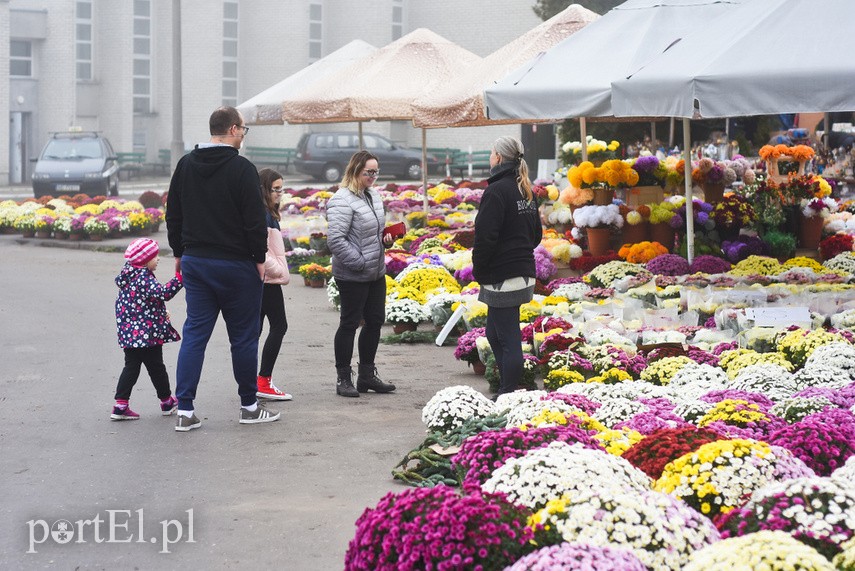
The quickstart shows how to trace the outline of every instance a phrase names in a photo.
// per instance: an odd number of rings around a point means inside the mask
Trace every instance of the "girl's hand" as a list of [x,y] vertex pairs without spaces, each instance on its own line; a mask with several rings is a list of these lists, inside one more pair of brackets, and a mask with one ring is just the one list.
[[383,238],[383,242],[384,246],[388,248],[389,247],[394,243],[394,239],[392,235],[390,234],[384,234]]

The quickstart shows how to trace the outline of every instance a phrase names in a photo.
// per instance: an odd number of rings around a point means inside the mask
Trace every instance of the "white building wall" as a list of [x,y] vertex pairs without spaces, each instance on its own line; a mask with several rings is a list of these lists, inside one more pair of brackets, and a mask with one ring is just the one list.
[[[131,151],[135,129],[146,131],[148,159],[154,161],[158,149],[171,147],[172,135],[172,0],[152,0],[152,114],[133,115],[133,3],[129,0],[94,0],[93,82],[77,83],[75,75],[75,0],[0,0],[0,11],[43,9],[47,11],[47,39],[33,43],[39,109],[33,119],[36,141],[31,156],[42,147],[50,131],[64,130],[73,125],[102,131],[119,151]],[[245,100],[308,65],[309,0],[239,0],[238,101]],[[483,57],[540,23],[532,10],[533,0],[403,0],[403,35],[423,26]],[[222,60],[223,0],[182,0],[183,141],[188,148],[209,138],[208,117],[222,102]],[[323,56],[357,38],[381,48],[392,41],[392,0],[316,0],[323,4]],[[428,130],[428,146],[487,149],[498,135],[520,135],[519,126]],[[356,130],[356,123],[328,125],[254,126],[246,145],[295,147],[302,133],[319,130]],[[9,117],[8,29],[9,16],[0,19],[0,116]],[[393,123],[365,123],[364,131],[381,133],[415,148],[421,145],[421,131],[404,122]],[[4,119],[0,139],[0,180],[8,174],[8,128]]]
[[0,42],[0,118],[7,118],[0,123],[5,126],[0,129],[0,185],[5,185],[9,183],[9,169],[10,150],[9,145],[10,141],[8,123],[10,115],[10,84],[8,80],[2,80],[9,77],[9,37],[10,31],[9,27],[10,17],[8,0],[0,0],[0,40],[5,40]]

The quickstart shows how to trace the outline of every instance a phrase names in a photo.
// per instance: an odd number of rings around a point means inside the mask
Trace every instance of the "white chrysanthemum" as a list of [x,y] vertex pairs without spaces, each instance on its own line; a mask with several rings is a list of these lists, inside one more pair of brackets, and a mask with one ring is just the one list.
[[602,546],[630,547],[647,568],[656,571],[678,571],[688,560],[692,553],[719,540],[720,536],[712,522],[681,501],[668,495],[652,491],[632,492],[611,488],[604,490],[586,490],[579,495],[552,502],[533,516],[532,521],[553,528],[561,534],[563,540]]
[[791,373],[779,365],[769,364],[748,365],[741,370],[727,388],[730,389],[761,393],[776,402],[790,396],[800,389],[795,382]]
[[428,402],[422,410],[422,420],[430,430],[437,430],[448,431],[460,426],[468,419],[472,417],[482,418],[495,413],[495,406],[492,401],[470,386],[460,385],[445,388],[437,392]]
[[502,411],[507,410],[507,426],[519,426],[530,423],[531,420],[546,410],[568,414],[572,412],[580,412],[580,409],[562,401],[553,399],[542,400],[538,398],[537,400],[524,400],[512,403],[509,409],[507,404],[497,402],[497,410]]
[[625,490],[629,493],[636,493],[650,489],[651,481],[647,475],[622,458],[597,450],[586,448],[579,443],[571,445],[563,442],[554,442],[545,447],[532,450],[521,457],[511,459],[495,470],[481,488],[487,493],[504,492],[510,501],[535,509],[543,508],[549,500],[557,499],[568,494],[572,497],[583,491],[594,490],[601,491],[609,489]]
[[552,296],[563,297],[571,301],[578,301],[583,299],[586,292],[590,290],[590,288],[587,284],[580,282],[575,283],[562,284],[552,292]]
[[799,390],[811,387],[819,387],[837,389],[847,386],[855,380],[852,375],[855,374],[855,369],[844,369],[836,366],[836,361],[831,361],[827,363],[817,362],[796,372],[793,376],[794,381]]
[[846,461],[844,465],[833,471],[830,477],[831,478],[848,489],[855,494],[855,456],[850,456]]
[[667,388],[672,394],[681,398],[693,400],[710,391],[724,389],[729,380],[727,375],[721,368],[706,364],[690,363],[681,368],[672,378]]
[[696,424],[714,405],[705,401],[695,400],[686,400],[681,402],[678,402],[673,411],[674,414],[689,423]]
[[772,414],[782,418],[791,424],[799,421],[811,414],[821,412],[827,408],[834,406],[832,402],[825,397],[818,396],[814,397],[799,397],[793,396],[782,400],[776,403],[769,411]]
[[594,412],[593,417],[608,427],[613,429],[616,424],[629,420],[637,414],[650,411],[649,407],[642,403],[624,398],[614,398],[606,401]]

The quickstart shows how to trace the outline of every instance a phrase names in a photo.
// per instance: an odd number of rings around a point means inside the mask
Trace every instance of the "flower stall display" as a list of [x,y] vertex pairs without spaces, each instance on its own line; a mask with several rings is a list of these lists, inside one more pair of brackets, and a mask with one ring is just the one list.
[[759,150],[760,159],[766,162],[767,171],[767,175],[772,182],[779,183],[786,179],[787,175],[794,171],[781,172],[779,161],[786,161],[797,163],[795,170],[796,174],[803,175],[805,171],[805,164],[816,154],[810,146],[804,145],[789,146],[781,144],[776,145],[764,145]]
[[614,487],[601,490],[586,490],[574,496],[567,496],[551,501],[529,519],[534,532],[534,540],[539,544],[554,545],[567,541],[628,548],[640,559],[647,568],[659,571],[679,571],[695,551],[719,541],[719,533],[711,522],[682,502],[665,494],[649,491],[630,493]]
[[[588,160],[600,162],[610,159],[615,159],[617,150],[621,144],[617,141],[613,140],[609,142],[597,139],[590,135],[586,136],[586,147]],[[581,141],[567,141],[562,145],[561,150],[560,157],[564,165],[576,165],[580,163],[582,155],[582,145]]]
[[577,166],[571,167],[567,174],[570,185],[576,188],[589,188],[593,190],[594,196],[593,200],[595,205],[610,205],[615,195],[615,189],[632,187],[638,185],[639,175],[628,163],[620,160],[614,159],[606,161],[599,168],[589,161],[585,161]]
[[736,569],[768,569],[774,571],[835,571],[835,567],[817,551],[795,539],[783,531],[764,531],[735,538],[728,538],[710,545],[693,553],[682,571],[732,571]]
[[606,205],[591,205],[578,208],[573,214],[573,222],[579,228],[585,228],[587,237],[588,249],[592,255],[597,256],[605,254],[610,248],[610,234],[612,228],[621,228],[624,221],[618,205],[610,204]]
[[692,175],[692,181],[703,189],[704,193],[704,202],[715,205],[720,202],[723,197],[724,189],[734,183],[737,177],[735,171],[723,162],[704,157],[698,161],[697,166],[693,166]]

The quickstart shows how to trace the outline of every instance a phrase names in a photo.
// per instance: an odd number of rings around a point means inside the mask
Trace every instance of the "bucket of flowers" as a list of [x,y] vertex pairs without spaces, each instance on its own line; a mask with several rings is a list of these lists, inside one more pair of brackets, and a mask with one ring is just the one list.
[[610,248],[610,235],[612,228],[622,228],[624,220],[618,205],[610,204],[606,205],[592,205],[581,207],[574,212],[573,219],[576,226],[580,228],[585,228],[588,242],[588,249],[593,256],[603,256]]
[[829,197],[805,199],[800,201],[801,211],[801,215],[799,227],[799,243],[800,247],[815,250],[817,249],[822,236],[825,220],[833,213],[837,211],[838,206],[836,201]]
[[620,160],[614,159],[603,162],[602,167],[597,167],[589,161],[584,162],[568,171],[568,179],[574,188],[591,188],[594,194],[593,200],[595,205],[610,205],[614,197],[615,189],[632,187],[638,184],[639,175],[630,165]]
[[299,266],[298,272],[304,279],[304,284],[310,287],[317,288],[324,287],[326,281],[331,275],[331,269],[316,263],[310,263]]
[[721,201],[723,197],[724,189],[734,183],[737,178],[736,172],[722,161],[715,161],[707,157],[699,161],[697,165],[692,172],[692,179],[694,183],[701,187],[704,191],[704,202],[712,204],[716,204]]

